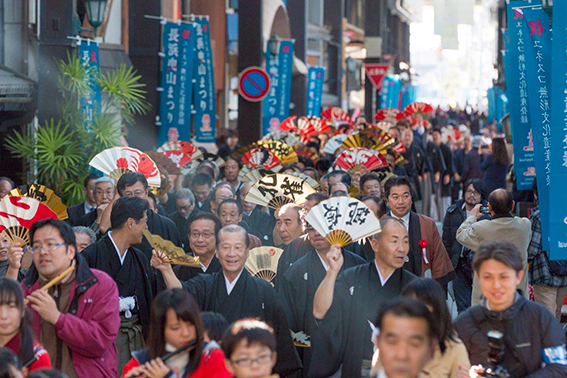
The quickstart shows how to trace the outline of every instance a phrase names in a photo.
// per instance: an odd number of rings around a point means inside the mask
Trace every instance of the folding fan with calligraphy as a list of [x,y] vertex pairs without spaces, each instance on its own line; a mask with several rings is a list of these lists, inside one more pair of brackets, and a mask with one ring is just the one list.
[[345,171],[350,172],[362,170],[363,171],[371,171],[382,168],[389,167],[385,156],[377,152],[377,151],[366,148],[356,147],[358,148],[351,148],[342,152],[337,158],[333,164],[333,166]]
[[286,144],[281,142],[270,140],[262,140],[251,145],[255,147],[257,146],[264,147],[274,152],[276,156],[281,162],[282,165],[290,164],[298,162],[297,154],[293,148]]
[[29,197],[37,200],[47,206],[56,214],[58,219],[63,220],[68,219],[67,207],[63,203],[59,196],[58,196],[50,189],[42,185],[36,184],[30,185],[23,185],[16,188],[9,192],[8,196],[23,197]]
[[347,122],[352,125],[353,124],[352,120],[346,111],[338,107],[331,107],[324,110],[321,114],[321,118],[322,118],[328,121],[334,122],[339,121],[343,121]]
[[271,140],[281,142],[288,145],[289,146],[295,146],[301,144],[301,143],[297,137],[293,134],[289,132],[281,131],[276,131],[267,134],[260,140]]
[[385,155],[387,151],[387,147],[379,140],[372,135],[367,133],[361,133],[359,132],[350,136],[345,140],[341,146],[345,149],[354,148],[358,148],[358,147],[370,149],[377,151],[383,155]]
[[373,235],[381,231],[380,223],[373,212],[362,202],[356,199],[348,197],[335,197],[321,202],[310,210],[305,216],[305,220],[322,236],[332,245],[339,245],[342,247],[348,244]]
[[397,123],[396,122],[405,118],[405,114],[399,110],[395,108],[386,108],[379,110],[376,114],[374,119],[377,121],[384,121],[389,122],[393,124]]
[[264,246],[249,250],[249,256],[245,264],[245,267],[251,275],[265,280],[269,282],[273,281],[277,274],[278,261],[282,254],[283,249],[270,246]]
[[262,206],[266,206],[274,209],[278,209],[282,206],[288,203],[294,203],[301,206],[306,201],[306,197],[316,192],[304,179],[291,175],[278,173],[266,176],[257,181],[251,188],[244,200]]
[[35,199],[30,197],[12,196],[5,196],[0,202],[0,233],[12,244],[23,246],[29,244],[29,230],[34,223],[44,219],[58,219],[57,214],[46,205]]
[[281,167],[281,162],[280,160],[273,151],[265,147],[254,147],[249,150],[242,156],[241,161],[249,168],[262,168],[267,170],[271,170],[278,171]]
[[330,126],[328,125],[327,121],[319,117],[313,116],[308,116],[307,119],[313,126],[317,133],[317,134],[321,134],[330,132],[331,130]]
[[152,234],[147,230],[143,230],[144,235],[154,250],[163,256],[163,261],[172,264],[194,267],[200,267],[199,257],[193,256],[186,254],[182,248],[174,245],[171,241],[163,239],[158,235]]
[[325,145],[322,151],[328,154],[334,155],[336,151],[340,148],[343,143],[348,137],[348,135],[344,134],[337,134],[328,140]]
[[[268,175],[276,173],[275,171],[266,169],[262,167],[249,168],[248,166],[244,166],[239,172],[238,179],[244,182],[249,182],[247,181],[255,182],[264,177]],[[281,169],[281,166],[277,167]]]
[[408,105],[407,105],[405,109],[404,110],[405,115],[413,115],[430,113],[434,110],[432,106],[426,103],[422,102],[414,102]]
[[166,142],[156,150],[168,157],[171,161],[179,167],[181,167],[189,163],[194,160],[199,158],[203,155],[201,151],[189,142],[183,141],[176,141],[172,142]]
[[306,181],[313,189],[317,189],[320,185],[316,180],[309,176],[303,173],[299,172],[291,172],[287,174],[297,177]]
[[114,147],[105,150],[96,155],[89,163],[90,166],[101,171],[105,174],[117,180],[124,174],[128,172],[138,172],[143,174],[146,178],[150,186],[156,187],[160,187],[160,174],[156,164],[148,155],[136,149],[128,147]]

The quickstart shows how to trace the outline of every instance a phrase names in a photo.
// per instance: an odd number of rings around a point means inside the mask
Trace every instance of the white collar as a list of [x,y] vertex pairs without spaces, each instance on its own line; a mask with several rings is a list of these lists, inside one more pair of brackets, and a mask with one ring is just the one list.
[[108,234],[111,241],[114,246],[120,261],[121,265],[123,265],[123,264],[128,252],[128,250],[127,248],[123,256],[121,254],[116,244],[111,235],[112,231],[108,232]]
[[[207,266],[206,266],[201,262],[199,262],[200,265],[203,272],[206,272],[212,261],[212,257],[210,261],[209,259],[209,262]],[[216,249],[213,255],[213,259],[216,255]]]
[[393,272],[385,278],[384,279],[378,267],[376,260],[374,260],[374,264],[378,273],[381,283],[382,286],[384,286],[393,274],[395,271]]
[[396,216],[392,213],[391,214],[393,218],[399,219],[403,221],[404,225],[406,228],[406,230],[409,230],[410,215],[411,211],[404,216],[405,217],[400,218]]
[[318,256],[326,272],[327,271],[328,271],[330,267],[330,266],[326,264],[326,263],[319,253],[315,250],[316,255]]
[[[91,206],[87,201],[84,201],[84,208],[85,214],[89,214],[90,212],[95,210],[96,208],[96,204],[95,206]],[[90,209],[92,208],[93,210]]]
[[[379,368],[378,372],[376,376],[376,378],[388,378],[385,373],[384,369],[383,368]],[[422,376],[420,375],[415,378],[419,378]]]
[[242,269],[237,277],[230,283],[229,281],[224,274],[224,272],[223,271],[223,275],[225,279],[225,281],[227,292],[227,294],[230,295],[233,289],[241,276],[244,269]]

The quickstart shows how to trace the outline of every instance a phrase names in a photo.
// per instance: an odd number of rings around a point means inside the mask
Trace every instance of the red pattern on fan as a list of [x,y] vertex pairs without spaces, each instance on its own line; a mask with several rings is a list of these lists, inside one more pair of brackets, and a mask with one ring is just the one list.
[[381,168],[387,167],[388,165],[386,158],[378,152],[367,148],[358,147],[346,150],[339,155],[333,164],[344,170],[349,171],[365,168],[369,171]]
[[246,152],[242,158],[243,163],[247,165],[250,168],[258,168],[262,167],[268,170],[272,170],[279,165],[281,165],[281,162],[278,158],[274,153],[274,152],[264,147],[255,147]]
[[325,120],[333,122],[340,121],[345,121],[352,125],[353,123],[350,117],[347,112],[346,112],[342,109],[338,107],[332,107],[327,109],[321,113],[321,118],[325,119]]
[[317,135],[317,132],[314,127],[308,119],[304,117],[291,116],[282,121],[279,127],[281,131],[287,131],[292,132],[299,137],[302,143],[306,143],[309,141],[309,137]]
[[11,223],[14,225],[12,221],[15,220],[21,226],[29,230],[34,223],[44,219],[58,219],[57,214],[51,210],[48,206],[30,197],[7,196],[2,199],[3,204],[2,209],[8,211],[0,211],[0,233],[6,230],[4,224]]
[[[126,166],[123,168],[127,168],[132,171],[142,173],[147,179],[153,177],[159,177],[159,171],[156,165],[147,154],[143,153],[136,149],[124,147],[123,150],[128,151],[135,154],[134,158],[126,161]],[[119,163],[119,160],[121,164],[125,163],[121,160],[127,158],[119,158],[117,161],[117,167]]]
[[398,121],[403,119],[405,118],[405,114],[399,110],[395,108],[386,108],[379,110],[376,114],[374,119],[377,121],[383,121],[390,122],[394,124]]
[[433,112],[433,107],[430,105],[426,103],[420,102],[415,102],[410,104],[404,109],[404,113],[407,115],[423,114]]
[[317,134],[321,134],[326,133],[331,131],[331,129],[327,122],[323,119],[319,117],[313,116],[310,116],[306,117],[308,120],[313,126],[317,133]]
[[297,155],[300,156],[304,156],[312,160],[314,163],[320,160],[320,156],[316,153],[315,153],[310,149],[304,146],[296,146],[294,149]]
[[179,167],[182,167],[192,161],[196,152],[198,152],[198,150],[194,145],[189,142],[183,141],[176,141],[174,142],[167,142],[158,149],[158,153],[159,152],[166,156],[174,163]]

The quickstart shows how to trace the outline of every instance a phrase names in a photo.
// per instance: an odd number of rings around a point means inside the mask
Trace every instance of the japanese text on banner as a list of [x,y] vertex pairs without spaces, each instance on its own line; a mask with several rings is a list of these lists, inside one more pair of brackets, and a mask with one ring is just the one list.
[[93,73],[87,77],[94,79],[89,82],[89,87],[91,88],[91,92],[87,95],[79,100],[80,104],[81,110],[85,117],[86,125],[93,121],[95,112],[99,111],[101,106],[101,87],[93,80],[100,75],[99,49],[97,42],[87,41],[82,41],[78,46],[78,52],[81,62]]

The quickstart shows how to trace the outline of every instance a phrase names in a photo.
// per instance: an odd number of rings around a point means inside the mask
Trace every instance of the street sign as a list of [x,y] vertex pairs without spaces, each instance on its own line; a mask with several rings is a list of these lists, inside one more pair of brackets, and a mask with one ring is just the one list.
[[365,64],[366,75],[372,83],[375,89],[380,89],[383,81],[390,67],[390,65],[386,63],[369,63]]
[[258,102],[263,100],[267,96],[270,89],[270,78],[266,71],[259,67],[249,67],[242,71],[239,78],[239,87],[238,87],[240,95],[250,102]]

